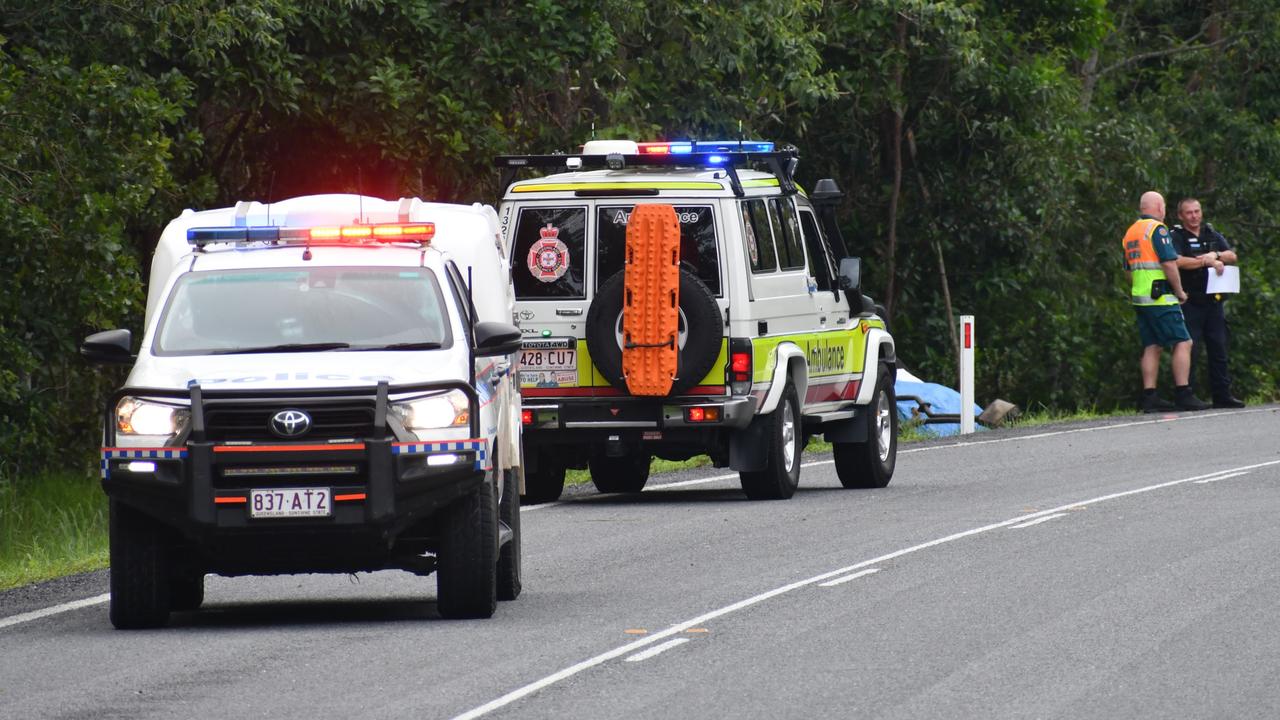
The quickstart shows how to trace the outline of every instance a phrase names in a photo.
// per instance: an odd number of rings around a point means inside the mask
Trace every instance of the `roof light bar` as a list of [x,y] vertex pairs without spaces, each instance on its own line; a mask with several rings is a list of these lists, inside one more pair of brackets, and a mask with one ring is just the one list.
[[194,246],[201,247],[210,244],[231,244],[257,242],[277,244],[345,244],[358,245],[376,242],[408,242],[422,244],[428,244],[435,235],[435,223],[415,223],[336,226],[322,226],[307,228],[296,228],[272,226],[191,228],[187,230],[187,241]]

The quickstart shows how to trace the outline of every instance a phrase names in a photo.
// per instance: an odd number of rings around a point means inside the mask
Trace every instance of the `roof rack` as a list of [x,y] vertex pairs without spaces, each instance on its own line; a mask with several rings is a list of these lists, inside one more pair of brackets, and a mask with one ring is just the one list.
[[603,155],[569,154],[534,155],[502,155],[495,158],[494,165],[502,170],[502,191],[504,195],[514,182],[517,172],[524,168],[557,168],[570,171],[605,168],[617,170],[627,167],[695,167],[725,170],[735,196],[742,197],[745,193],[737,171],[741,167],[749,167],[754,163],[762,163],[775,175],[784,194],[795,194],[797,190],[794,180],[794,172],[798,162],[798,152],[793,146],[774,152],[743,152],[739,151],[699,152],[660,155],[611,153]]

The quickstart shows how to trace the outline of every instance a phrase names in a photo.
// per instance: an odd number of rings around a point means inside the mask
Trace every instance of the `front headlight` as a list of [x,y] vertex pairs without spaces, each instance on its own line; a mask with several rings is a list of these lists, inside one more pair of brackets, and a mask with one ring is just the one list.
[[470,426],[470,408],[467,396],[459,390],[452,390],[447,392],[393,404],[392,408],[406,429],[411,431]]
[[123,397],[116,407],[116,431],[121,435],[170,437],[185,429],[190,414],[188,409],[133,397]]

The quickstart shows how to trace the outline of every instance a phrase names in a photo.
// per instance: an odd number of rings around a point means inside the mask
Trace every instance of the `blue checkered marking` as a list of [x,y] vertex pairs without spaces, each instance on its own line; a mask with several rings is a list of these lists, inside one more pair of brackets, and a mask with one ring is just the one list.
[[188,454],[186,448],[101,448],[100,475],[102,479],[108,479],[110,475],[110,468],[109,461],[117,459],[185,459]]
[[392,449],[394,455],[408,455],[455,452],[472,452],[476,453],[475,469],[480,470],[488,469],[487,458],[487,439],[469,439],[460,441],[421,442],[415,443],[394,443]]

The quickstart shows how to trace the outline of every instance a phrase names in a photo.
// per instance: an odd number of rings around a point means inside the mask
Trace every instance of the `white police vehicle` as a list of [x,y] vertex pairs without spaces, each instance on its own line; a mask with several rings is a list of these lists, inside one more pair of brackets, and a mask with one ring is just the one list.
[[[510,249],[518,317],[524,337],[520,381],[524,401],[526,501],[547,501],[560,496],[566,467],[589,467],[594,484],[601,492],[638,492],[646,485],[652,456],[679,460],[706,453],[717,466],[739,470],[743,490],[752,499],[790,498],[798,484],[802,450],[810,436],[821,433],[834,445],[835,467],[844,487],[885,487],[894,473],[898,429],[893,390],[895,343],[873,302],[860,293],[860,259],[848,256],[833,214],[840,193],[833,180],[821,180],[808,195],[794,184],[797,152],[760,141],[663,142],[591,141],[578,154],[500,156],[505,192],[498,215]],[[527,168],[555,174],[517,181],[517,173]]]
[[205,574],[345,573],[393,568],[438,576],[438,611],[444,617],[489,617],[497,599],[514,599],[521,589],[517,475],[520,449],[519,397],[510,374],[521,333],[511,323],[513,302],[505,254],[493,209],[346,195],[324,195],[181,214],[162,233],[152,265],[143,339],[135,357],[129,330],[108,330],[85,339],[80,352],[94,362],[134,363],[126,383],[107,404],[101,480],[110,499],[111,621],[120,629],[163,625],[171,612],[200,607]]

